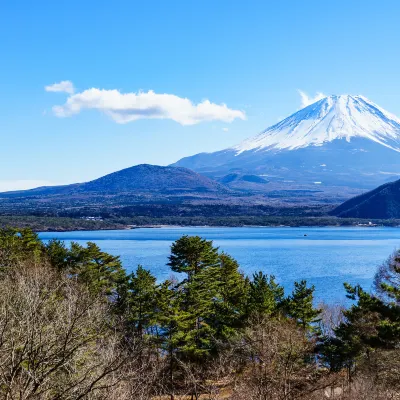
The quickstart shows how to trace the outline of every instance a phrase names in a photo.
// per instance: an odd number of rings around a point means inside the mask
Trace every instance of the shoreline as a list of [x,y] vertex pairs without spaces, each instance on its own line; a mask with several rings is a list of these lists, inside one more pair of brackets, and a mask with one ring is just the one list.
[[372,226],[364,225],[293,225],[295,226],[287,225],[229,225],[231,226],[223,225],[152,225],[132,226],[128,226],[121,228],[108,228],[86,229],[63,229],[51,230],[51,229],[36,231],[37,232],[61,232],[59,233],[68,232],[79,232],[102,231],[125,231],[143,229],[164,229],[195,228],[199,229],[203,228],[212,229],[219,229],[223,228],[227,229],[232,228],[238,229],[243,228],[272,228],[276,229],[281,228],[311,229],[318,228],[333,228],[331,229],[340,228],[351,229],[358,228],[362,229],[385,228],[391,228],[396,229],[400,228],[400,225],[376,225]]
[[396,228],[400,227],[400,220],[376,220],[354,219],[340,219],[335,217],[325,216],[310,217],[306,216],[260,216],[200,217],[178,217],[170,216],[153,218],[147,217],[112,218],[99,221],[85,221],[76,218],[23,216],[0,216],[0,228],[16,227],[20,229],[29,228],[37,232],[58,232],[116,230],[152,229],[207,228],[296,228],[328,227],[337,228],[343,227],[360,228],[392,227]]

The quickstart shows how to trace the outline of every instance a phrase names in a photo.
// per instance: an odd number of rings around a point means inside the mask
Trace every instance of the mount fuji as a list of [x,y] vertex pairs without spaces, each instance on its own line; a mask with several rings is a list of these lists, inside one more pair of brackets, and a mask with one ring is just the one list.
[[[236,146],[212,153],[202,153],[181,159],[173,165],[189,168],[214,178],[227,181],[226,176],[253,176],[262,178],[256,185],[253,178],[251,190],[267,191],[274,190],[312,189],[321,192],[334,190],[344,194],[348,189],[352,194],[373,188],[386,182],[397,179],[400,175],[400,119],[362,96],[340,95],[333,95],[322,99],[300,110],[255,136],[244,141]],[[243,185],[242,190],[250,189]],[[237,184],[238,180],[230,179]]]

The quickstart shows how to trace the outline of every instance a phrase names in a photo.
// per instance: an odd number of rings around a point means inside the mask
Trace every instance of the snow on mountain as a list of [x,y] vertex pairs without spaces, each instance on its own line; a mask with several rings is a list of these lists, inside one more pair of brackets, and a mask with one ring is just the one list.
[[266,150],[297,149],[309,146],[319,146],[337,139],[343,139],[350,140],[355,137],[366,138],[400,152],[400,119],[380,107],[363,96],[340,95],[340,96],[333,95],[320,100],[304,108],[252,138],[246,140],[233,148],[238,154],[250,150]]
[[333,192],[346,195],[348,188],[356,189],[361,191],[372,188],[400,177],[400,119],[362,96],[339,95],[326,97],[300,110],[254,137],[248,139],[236,146],[212,153],[201,153],[181,159],[174,165],[185,167],[218,179],[233,173],[237,174],[261,176],[267,180],[268,184],[258,185],[258,189],[268,193],[274,189],[287,191],[306,188],[311,190],[330,191],[328,198]]

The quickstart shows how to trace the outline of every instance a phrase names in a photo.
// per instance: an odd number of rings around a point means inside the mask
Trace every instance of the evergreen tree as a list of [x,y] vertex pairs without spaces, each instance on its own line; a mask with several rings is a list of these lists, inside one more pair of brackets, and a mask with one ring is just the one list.
[[156,279],[150,272],[139,265],[134,273],[129,276],[127,286],[128,291],[126,300],[128,311],[127,319],[130,326],[133,331],[138,334],[141,339],[143,336],[155,322],[155,312],[156,300],[155,296],[156,292]]
[[70,260],[71,258],[71,252],[67,247],[64,242],[60,241],[61,240],[52,239],[45,245],[45,249],[50,262],[52,266],[61,271],[67,271],[71,266]]
[[321,338],[320,344],[317,348],[323,362],[334,371],[339,371],[343,368],[347,368],[349,378],[358,360],[368,356],[369,353],[375,348],[385,348],[390,347],[389,342],[395,347],[399,340],[399,331],[388,334],[391,330],[392,326],[388,318],[391,313],[390,307],[386,305],[379,299],[366,292],[359,286],[352,287],[350,284],[344,284],[347,292],[347,297],[356,302],[350,308],[344,311],[344,315],[345,321],[334,329],[334,336]]
[[218,293],[218,282],[216,278],[215,268],[205,268],[193,276],[184,286],[181,286],[184,296],[182,300],[182,304],[183,310],[189,315],[188,324],[188,328],[185,332],[185,344],[183,348],[189,358],[193,360],[198,360],[207,355],[211,352],[214,345],[215,330],[212,323],[214,312],[214,302]]
[[178,284],[176,289],[181,296],[181,311],[188,317],[185,331],[183,332],[184,340],[182,347],[182,355],[193,361],[209,354],[213,346],[214,328],[211,323],[214,311],[214,301],[218,292],[218,269],[219,263],[218,248],[213,247],[213,242],[205,240],[197,236],[183,236],[171,245],[171,253],[168,264],[174,272],[186,273],[188,277]]
[[45,253],[43,244],[36,233],[28,228],[21,229],[13,228],[0,229],[0,269],[6,269],[18,265],[18,263],[28,261],[35,264],[39,263],[45,259]]
[[312,324],[318,322],[318,317],[320,314],[320,310],[314,308],[313,305],[315,286],[307,287],[307,283],[304,279],[302,281],[294,283],[294,289],[291,296],[286,300],[285,305],[287,314],[297,322],[302,328],[307,329],[312,329]]
[[185,235],[173,243],[171,247],[171,253],[168,264],[174,272],[182,273],[182,272],[187,274],[187,279],[189,280],[204,268],[210,267],[218,265],[218,248],[213,247],[213,242],[205,240],[198,236],[189,236]]
[[344,312],[345,322],[341,324],[335,331],[336,336],[353,348],[355,348],[354,353],[360,354],[368,349],[374,348],[391,349],[397,348],[400,344],[400,308],[397,304],[392,302],[388,303],[373,295],[364,291],[359,285],[353,287],[349,284],[345,284],[348,297],[356,303]]
[[400,307],[399,303],[400,283],[400,254],[397,250],[379,269],[375,277],[375,287],[376,293],[368,293],[359,286],[344,285],[349,299],[353,302],[352,306],[343,312],[345,320],[334,331],[334,337],[322,338],[319,350],[323,360],[334,370],[339,370],[343,367],[346,367],[350,376],[357,362],[361,360],[368,360],[371,353],[379,349],[386,351],[399,348],[400,344]]
[[254,313],[271,316],[276,314],[281,306],[284,294],[284,290],[283,287],[276,283],[274,275],[269,276],[260,272],[253,274],[253,279],[249,285],[249,294],[247,312],[249,315]]
[[214,306],[215,310],[212,323],[215,329],[215,334],[217,338],[223,340],[234,335],[241,326],[243,322],[243,318],[245,310],[247,298],[247,287],[245,279],[239,271],[239,266],[236,260],[223,252],[219,257],[219,265],[216,271],[216,281],[218,282],[217,291],[217,295],[214,301]]
[[71,244],[69,264],[71,269],[71,273],[76,276],[78,280],[87,285],[91,292],[96,293],[102,293],[106,295],[110,295],[114,294],[118,284],[122,282],[126,279],[126,275],[121,263],[120,258],[101,251],[101,249],[94,242],[88,242],[86,248],[76,243]]
[[174,394],[175,380],[181,380],[181,363],[178,361],[184,357],[184,347],[187,342],[186,337],[186,333],[189,329],[191,321],[189,313],[185,311],[182,306],[184,295],[177,287],[167,280],[162,283],[156,292],[156,323],[159,328],[156,332],[156,340],[160,349],[166,354],[167,376],[166,386],[169,387],[171,398],[174,398]]

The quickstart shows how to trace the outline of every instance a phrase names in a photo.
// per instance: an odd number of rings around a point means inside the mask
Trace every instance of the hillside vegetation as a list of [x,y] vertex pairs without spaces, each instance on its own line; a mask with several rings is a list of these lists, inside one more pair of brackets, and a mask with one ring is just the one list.
[[185,168],[167,167],[145,164],[141,164],[112,173],[88,182],[61,186],[56,186],[40,187],[35,189],[2,193],[1,196],[7,198],[39,196],[49,196],[98,193],[99,194],[118,194],[128,192],[153,192],[157,193],[170,192],[183,192],[187,191],[200,192],[214,192],[226,190],[224,186],[211,179]]
[[295,282],[293,292],[287,294],[273,276],[258,272],[251,277],[244,277],[237,262],[214,246],[211,241],[198,237],[183,236],[172,245],[168,265],[178,276],[159,283],[143,265],[127,276],[118,257],[105,253],[94,243],[66,245],[59,241],[41,242],[34,232],[24,229],[6,229],[0,231],[0,276],[2,287],[0,294],[0,397],[6,399],[91,399],[129,400],[182,399],[283,400],[337,398],[349,400],[372,399],[394,399],[400,392],[399,366],[400,362],[400,294],[399,277],[400,253],[394,254],[377,272],[375,293],[369,294],[360,287],[346,286],[347,294],[355,303],[348,309],[313,304],[314,288],[303,281]]
[[400,180],[388,183],[368,192],[353,198],[345,202],[341,205],[333,210],[331,214],[341,217],[364,218],[376,218],[387,219],[400,218]]

